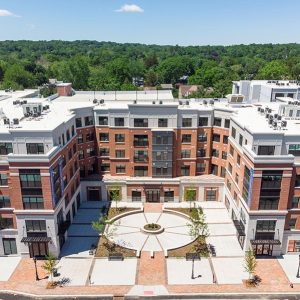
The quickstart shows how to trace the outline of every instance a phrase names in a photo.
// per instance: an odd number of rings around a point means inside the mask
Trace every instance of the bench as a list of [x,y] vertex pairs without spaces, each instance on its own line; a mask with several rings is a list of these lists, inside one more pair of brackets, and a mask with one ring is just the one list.
[[108,257],[108,260],[111,261],[123,261],[124,259],[124,257],[122,253],[110,253]]

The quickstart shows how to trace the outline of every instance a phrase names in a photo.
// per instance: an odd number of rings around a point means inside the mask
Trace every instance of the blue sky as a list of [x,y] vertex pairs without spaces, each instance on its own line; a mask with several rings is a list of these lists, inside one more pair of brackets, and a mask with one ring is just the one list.
[[[169,0],[135,0],[129,1],[109,0],[0,0],[0,40],[17,40],[21,39],[42,40],[60,39],[65,40],[89,40],[124,42],[134,42],[150,44],[209,45],[221,45],[259,43],[300,43],[300,20],[299,16],[300,6],[300,0]],[[127,4],[136,6],[123,6]],[[132,10],[136,12],[126,12]]]

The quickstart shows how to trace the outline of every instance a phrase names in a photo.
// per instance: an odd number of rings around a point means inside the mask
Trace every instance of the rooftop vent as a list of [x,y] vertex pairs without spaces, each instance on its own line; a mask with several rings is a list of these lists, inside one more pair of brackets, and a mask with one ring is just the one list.
[[160,99],[159,104],[163,104],[163,101],[161,100]]

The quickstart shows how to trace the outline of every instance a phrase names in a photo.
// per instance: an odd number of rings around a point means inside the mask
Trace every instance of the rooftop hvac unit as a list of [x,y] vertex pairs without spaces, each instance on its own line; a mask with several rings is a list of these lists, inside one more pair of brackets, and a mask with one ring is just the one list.
[[44,106],[48,109],[51,107],[48,105]]
[[269,118],[269,113],[266,113],[265,118],[269,119],[267,118]]
[[17,101],[13,101],[13,105],[16,105],[17,103]]
[[160,99],[159,104],[163,104],[163,101],[161,100]]
[[274,118],[277,119],[278,118],[278,114],[274,114]]
[[14,118],[13,120],[13,124],[16,125],[20,124],[19,123],[19,119],[18,118]]
[[273,121],[272,119],[269,119],[268,122],[269,125],[272,125]]
[[287,125],[287,121],[283,120],[281,122],[281,127],[286,127]]
[[266,112],[265,111],[262,107],[260,111],[262,112],[260,113],[262,113]]
[[276,121],[272,121],[274,122],[272,123],[273,127],[277,127],[277,122]]
[[96,104],[98,102],[97,99],[94,99],[93,102],[93,104]]
[[25,113],[24,115],[26,118],[30,116],[30,114],[29,113]]
[[279,122],[282,118],[282,116],[278,115],[277,118],[277,119]]
[[10,120],[7,118],[4,119],[4,124],[7,125],[11,124],[10,123]]
[[43,106],[43,111],[47,110],[47,107],[45,106]]
[[27,104],[27,100],[23,100],[23,104]]
[[133,103],[136,104],[137,104],[137,100],[134,100]]
[[257,110],[259,113],[261,111],[261,107],[258,107]]
[[179,105],[182,105],[183,104],[182,101],[179,101]]
[[100,102],[100,104],[104,104],[104,99],[101,99]]
[[38,117],[38,113],[33,113],[33,117]]
[[294,103],[292,101],[288,101],[289,106],[290,105]]
[[206,105],[208,104],[207,100],[203,100],[203,104]]
[[269,115],[269,119],[272,120],[273,120],[274,116],[273,118],[273,115]]
[[155,101],[152,101],[152,104],[155,104]]
[[186,105],[189,105],[189,101],[186,101]]
[[214,100],[211,100],[209,101],[210,105],[214,105]]

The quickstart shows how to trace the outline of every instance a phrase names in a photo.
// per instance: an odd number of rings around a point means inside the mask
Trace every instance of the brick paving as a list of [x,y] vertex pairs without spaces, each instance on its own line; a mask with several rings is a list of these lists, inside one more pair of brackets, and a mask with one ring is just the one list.
[[158,252],[155,252],[154,258],[150,258],[150,252],[142,251],[137,272],[137,284],[140,285],[162,285],[166,284],[166,264],[164,255],[162,251]]
[[148,203],[144,203],[144,212],[147,213],[161,213],[162,211],[162,209],[163,203],[150,203],[146,202]]
[[[294,284],[293,288],[289,287],[289,282],[284,272],[279,263],[276,259],[258,259],[257,274],[261,277],[262,281],[257,288],[248,288],[242,284],[236,284],[184,285],[166,285],[166,270],[165,259],[162,252],[155,252],[156,259],[150,259],[150,252],[146,252],[141,255],[136,284],[145,285],[165,285],[170,294],[207,293],[264,293],[289,292],[300,293],[300,284]],[[47,279],[43,279],[37,282],[35,280],[35,271],[32,259],[27,258],[23,258],[8,281],[0,282],[0,290],[10,290],[39,295],[114,295],[122,296],[128,293],[133,286],[68,286],[58,287],[54,289],[46,289]],[[45,273],[41,268],[43,261],[38,261],[38,271],[40,278],[45,278]]]

